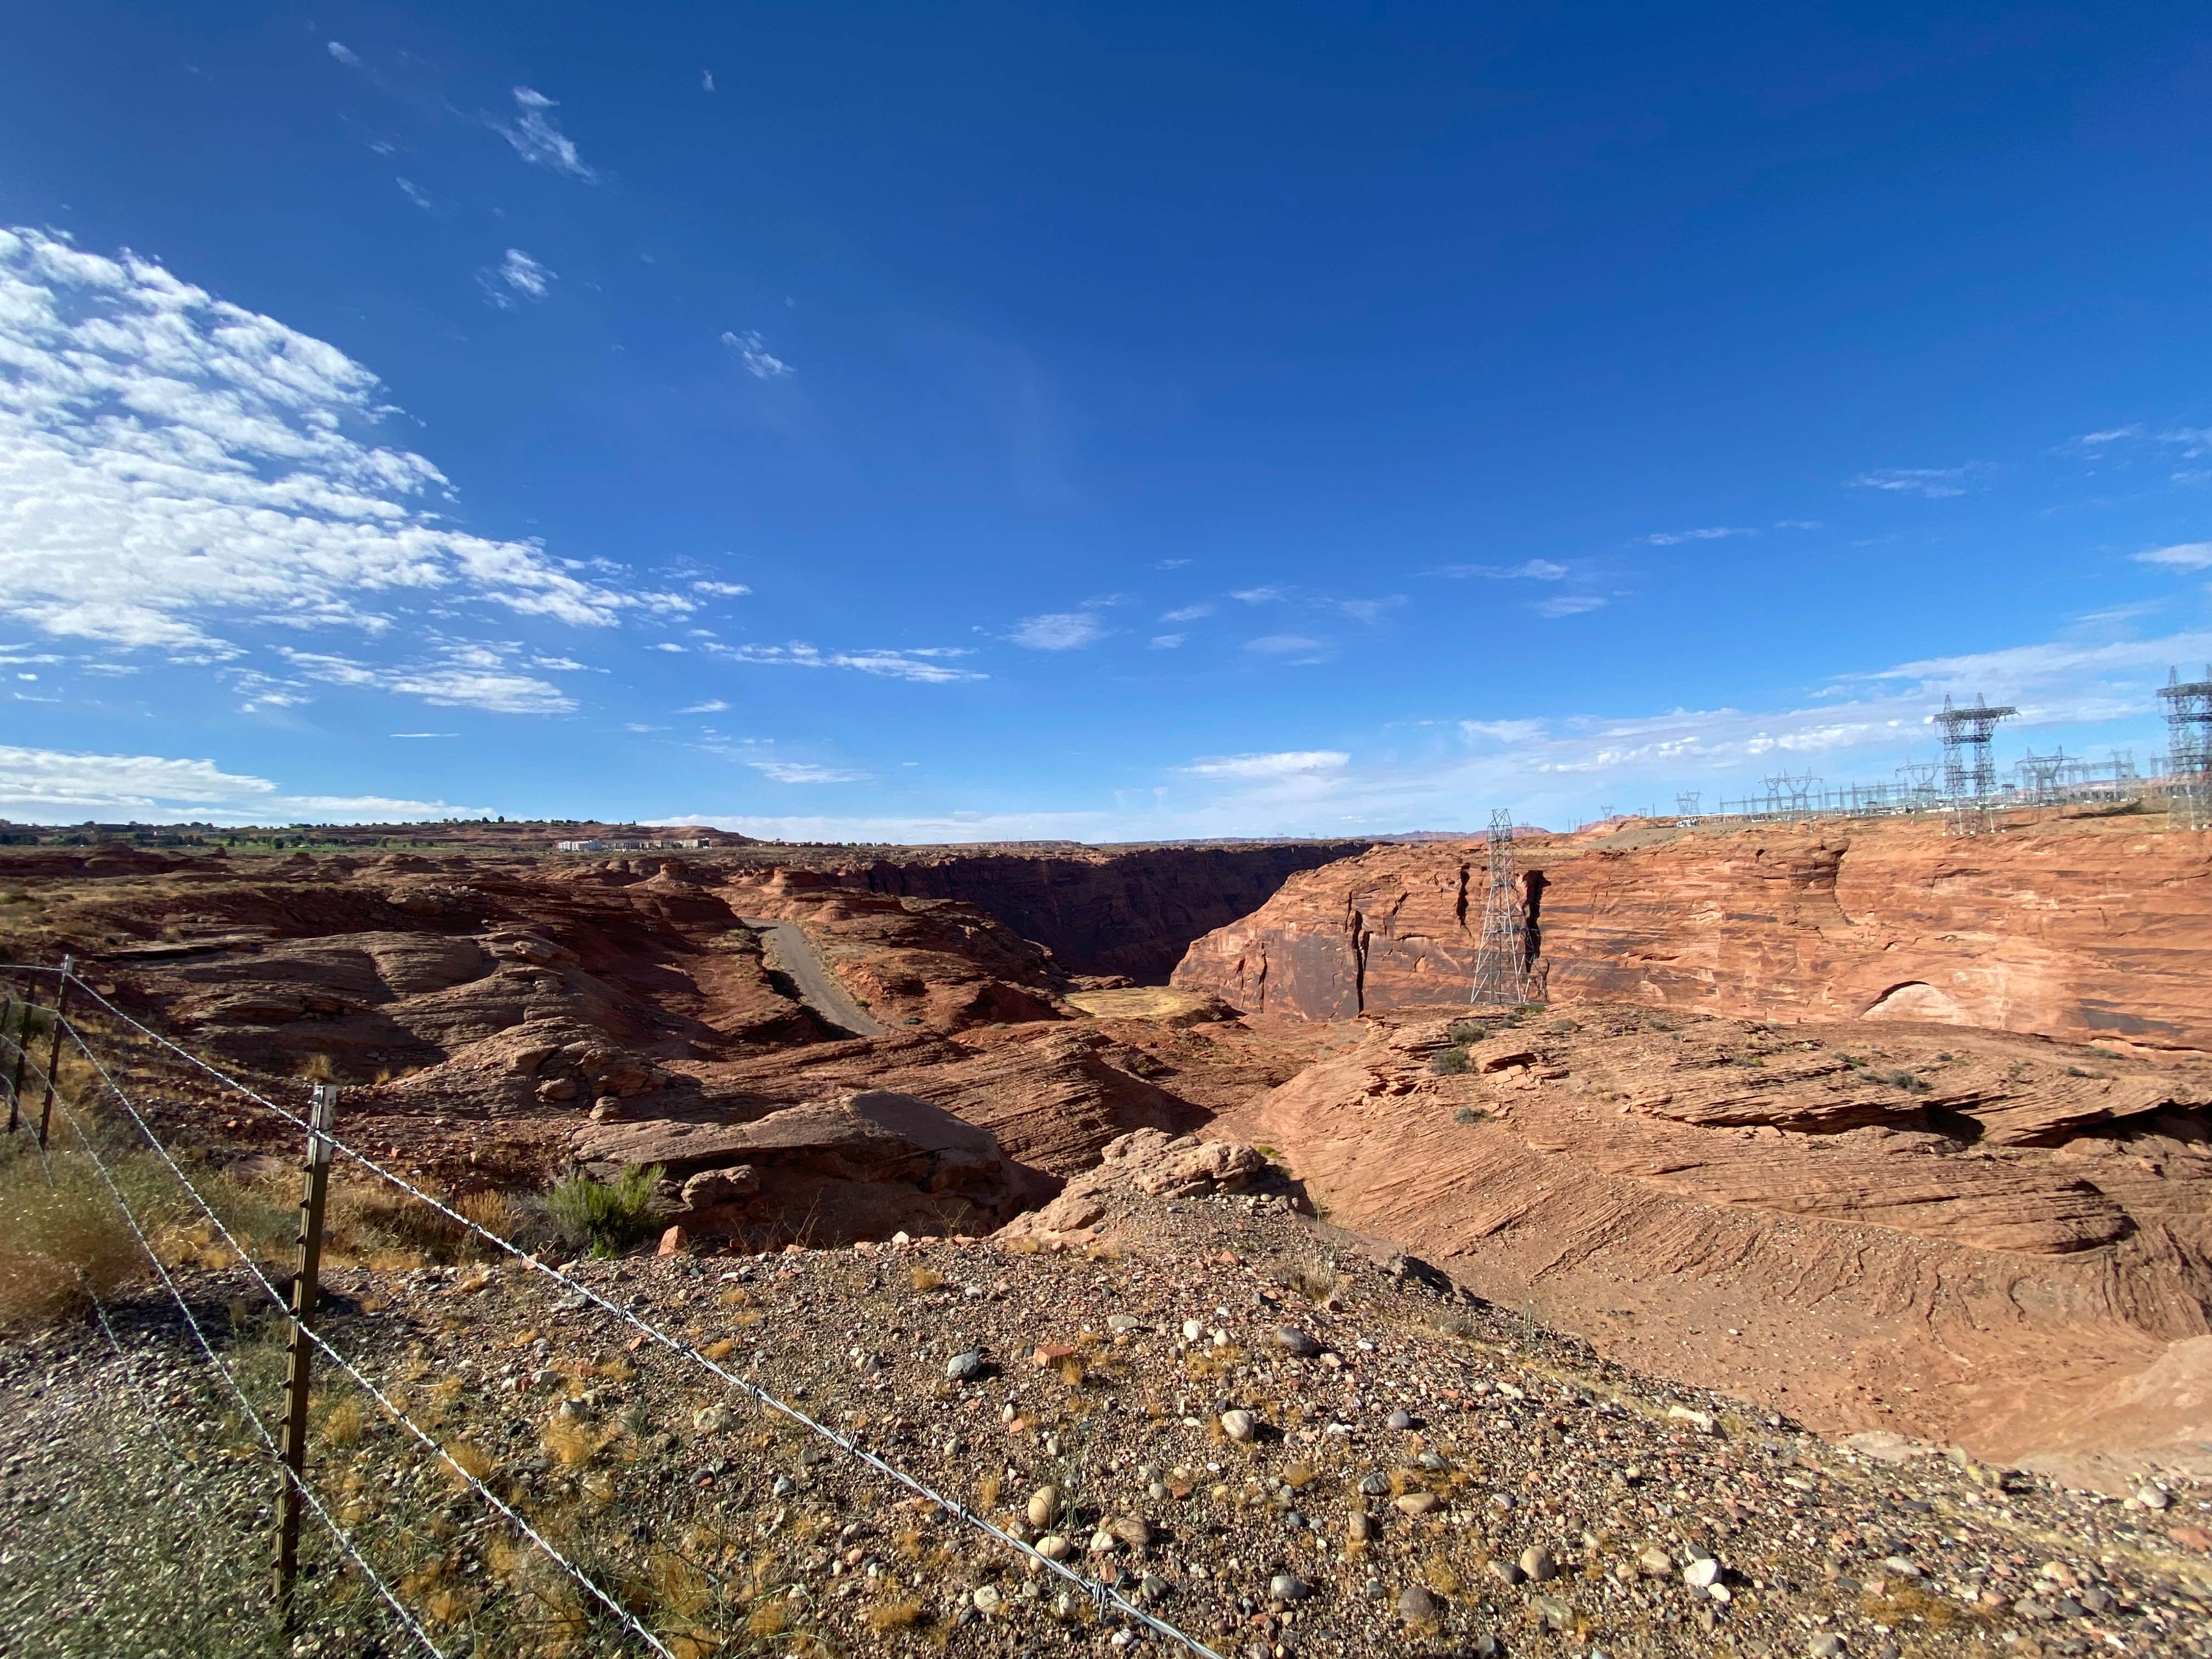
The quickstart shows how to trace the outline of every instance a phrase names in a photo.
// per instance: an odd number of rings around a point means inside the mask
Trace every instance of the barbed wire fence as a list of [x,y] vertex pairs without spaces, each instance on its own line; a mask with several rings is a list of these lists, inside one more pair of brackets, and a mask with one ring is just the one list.
[[[564,1291],[570,1305],[596,1308],[669,1358],[705,1374],[716,1386],[831,1447],[856,1467],[911,1494],[931,1522],[970,1529],[1078,1590],[1098,1620],[1205,1659],[1223,1659],[1212,1648],[1127,1597],[1117,1585],[1042,1553],[1031,1544],[558,1267],[501,1236],[333,1132],[143,1023],[82,978],[67,958],[61,967],[0,962],[0,972],[52,982],[56,995],[47,1008],[10,994],[11,1021],[0,1018],[0,1084],[8,1087],[10,1130],[30,1132],[29,1115],[17,1113],[28,1072],[69,1132],[64,1155],[82,1158],[100,1180],[215,1380],[220,1382],[269,1460],[273,1477],[311,1511],[340,1559],[390,1615],[402,1650],[447,1656],[405,1595],[407,1577],[380,1571],[366,1555],[357,1533],[287,1465],[278,1438],[167,1265],[113,1167],[122,1147],[136,1145],[167,1175],[258,1297],[402,1433],[439,1463],[458,1487],[567,1580],[623,1645],[631,1638],[660,1659],[690,1659],[709,1650],[681,1630],[656,1631],[608,1583],[565,1552],[312,1322],[294,1319],[294,1305],[156,1130],[140,1078],[174,1081],[178,1069],[216,1095],[270,1117],[306,1136],[311,1159],[318,1146],[430,1212],[472,1243]],[[82,1273],[79,1285],[128,1382],[135,1381],[105,1303]],[[94,1085],[72,1104],[58,1075],[64,1040]],[[188,1461],[167,1435],[156,1402],[138,1390],[147,1422],[182,1465]],[[51,1037],[44,1065],[31,1051],[35,1035]],[[121,1117],[104,1125],[94,1102],[107,1104]],[[68,1012],[72,994],[98,1012]],[[38,1135],[38,1156],[49,1158],[49,1135]]]

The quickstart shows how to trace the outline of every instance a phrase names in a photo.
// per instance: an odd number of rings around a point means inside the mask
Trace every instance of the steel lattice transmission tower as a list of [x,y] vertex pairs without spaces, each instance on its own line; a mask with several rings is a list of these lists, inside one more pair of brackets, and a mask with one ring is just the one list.
[[2178,671],[2170,671],[2168,684],[2157,693],[2166,706],[2169,750],[2167,799],[2170,822],[2175,829],[2212,830],[2212,665],[2208,665],[2204,680],[2179,683]]
[[2020,712],[2013,706],[1990,707],[1978,693],[1973,706],[1956,708],[1947,694],[1942,709],[1932,718],[1939,728],[1943,747],[1944,793],[1954,812],[1959,833],[1972,833],[1981,826],[1991,798],[1996,793],[1996,771],[1991,737],[1998,722]]
[[1493,811],[1487,837],[1488,887],[1478,953],[1469,1003],[1518,1006],[1528,1000],[1527,926],[1516,890],[1511,812],[1503,809]]

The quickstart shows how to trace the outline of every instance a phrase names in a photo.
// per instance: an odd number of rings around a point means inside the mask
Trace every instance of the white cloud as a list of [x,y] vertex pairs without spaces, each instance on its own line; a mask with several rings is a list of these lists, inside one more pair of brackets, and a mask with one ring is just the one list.
[[684,714],[714,714],[726,711],[731,706],[727,702],[720,699],[712,699],[686,707],[678,712]]
[[1194,562],[1188,558],[1172,558],[1156,561],[1152,568],[1162,570],[1170,570],[1185,568]]
[[1230,597],[1251,605],[1281,602],[1288,597],[1286,590],[1278,586],[1265,585],[1232,592]]
[[1509,720],[1492,721],[1462,720],[1458,723],[1462,734],[1469,739],[1510,745],[1526,742],[1542,737],[1547,730],[1546,722],[1536,720]]
[[1570,566],[1541,558],[1531,558],[1518,565],[1456,564],[1440,567],[1425,573],[1430,575],[1455,579],[1480,577],[1496,580],[1558,580],[1569,574]]
[[1201,602],[1163,613],[1159,618],[1162,623],[1180,623],[1202,619],[1215,615],[1217,607],[1212,604]]
[[339,41],[333,40],[326,42],[326,50],[332,58],[347,66],[358,69],[364,67],[363,62],[357,54]]
[[795,373],[793,367],[769,352],[762,336],[757,331],[748,330],[742,332],[725,331],[720,337],[721,343],[738,358],[748,372],[757,378],[766,380],[787,376]]
[[542,301],[548,296],[552,283],[559,279],[556,274],[520,249],[509,247],[499,268],[479,270],[476,279],[490,303],[502,309],[515,309],[517,295],[533,301]]
[[556,101],[530,88],[517,85],[512,94],[520,112],[519,120],[512,125],[493,120],[489,125],[507,138],[520,156],[529,163],[547,166],[586,182],[596,180],[595,171],[583,162],[576,144],[560,131],[546,112],[558,106]]
[[410,200],[423,210],[434,212],[437,207],[432,198],[425,191],[404,177],[400,177],[396,179],[397,185]]
[[458,732],[394,732],[388,734],[391,738],[404,739],[422,739],[449,738],[459,736]]
[[210,760],[67,752],[0,745],[0,816],[46,823],[132,817],[158,822],[191,818],[228,823],[293,822],[317,815],[359,820],[490,815],[489,809],[373,796],[287,795],[267,778],[222,771]]
[[451,648],[445,662],[405,665],[374,665],[330,653],[311,653],[284,647],[280,652],[302,676],[322,683],[413,696],[437,706],[473,708],[497,714],[556,714],[572,712],[578,705],[554,685],[509,670],[497,654],[480,647]]
[[1258,637],[1246,641],[1243,649],[1257,653],[1297,659],[1304,663],[1316,662],[1328,648],[1324,641],[1304,635],[1285,633]]
[[745,763],[777,782],[788,785],[848,783],[867,781],[870,775],[862,772],[811,764],[755,760]]
[[1554,619],[1587,612],[1603,606],[1607,602],[1604,597],[1587,592],[1559,595],[1537,603],[1534,607],[1539,616]]
[[1372,624],[1380,621],[1383,615],[1404,602],[1402,596],[1391,596],[1378,599],[1350,599],[1334,602],[1334,607],[1348,618],[1363,623]]
[[1970,465],[1948,468],[1884,468],[1863,472],[1849,481],[1849,486],[1919,496],[1927,499],[1945,499],[1966,495],[1973,470]]
[[653,644],[649,648],[659,652],[680,654],[686,653],[687,647],[679,643],[670,641],[659,641]]
[[2094,448],[2140,436],[2144,429],[2140,424],[2130,424],[2120,428],[2095,431],[2080,435],[2072,441],[2076,445]]
[[1350,763],[1349,752],[1339,750],[1299,750],[1244,755],[1200,760],[1180,769],[1194,775],[1241,779],[1273,779],[1342,771]]
[[939,659],[963,653],[954,648],[900,651],[867,650],[851,652],[825,652],[801,641],[781,646],[714,647],[716,653],[750,663],[816,669],[846,669],[882,678],[899,678],[921,683],[940,684],[982,680],[988,677],[980,672],[945,666]]
[[1656,532],[1640,538],[1649,544],[1656,546],[1671,546],[1695,541],[1709,541],[1757,535],[1756,530],[1746,527],[1716,526],[1668,532]]
[[451,493],[445,477],[422,455],[378,445],[365,435],[390,413],[375,376],[329,344],[223,301],[137,257],[100,258],[33,230],[0,233],[0,614],[47,633],[215,659],[240,654],[216,629],[221,621],[387,630],[395,604],[473,599],[577,625],[612,625],[626,608],[684,609],[691,602],[672,595],[626,592],[578,579],[531,542],[490,539],[459,532],[420,501]]
[[1818,531],[1826,527],[1822,521],[1805,520],[1790,519],[1777,521],[1774,527],[1782,530],[1802,531],[1808,532]]
[[702,91],[712,94],[716,89],[714,78],[711,70],[702,70],[701,83]]
[[752,591],[749,586],[744,584],[702,580],[693,581],[690,585],[692,591],[709,597],[727,598],[738,598],[750,595]]
[[1179,632],[1153,635],[1150,641],[1151,647],[1156,649],[1173,649],[1182,647],[1188,636]]
[[2133,556],[2134,561],[2184,571],[2197,571],[2212,568],[2212,541],[2176,544],[2148,550]]
[[1025,648],[1043,651],[1063,651],[1085,647],[1104,637],[1108,630],[1096,612],[1087,610],[1082,611],[1045,614],[1022,619],[1008,636],[1012,642]]

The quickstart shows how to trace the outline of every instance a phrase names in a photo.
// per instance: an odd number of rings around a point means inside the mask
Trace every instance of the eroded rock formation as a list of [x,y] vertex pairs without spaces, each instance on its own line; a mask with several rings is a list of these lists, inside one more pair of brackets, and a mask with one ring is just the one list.
[[[1900,822],[1647,832],[1608,842],[1534,836],[1518,847],[1540,981],[1552,1000],[1605,1000],[1778,1019],[1905,1018],[2127,1043],[2149,1050],[2212,1051],[2212,844],[2125,817],[2081,819],[1984,837],[1949,838],[1936,823]],[[1484,896],[1480,845],[1389,846],[1292,878],[1259,911],[1194,943],[1173,976],[1176,987],[1217,994],[1240,1009],[1334,1020],[1369,1011],[1465,1000],[1477,953]]]
[[[1428,1010],[1370,1018],[1366,1042],[1218,1120],[1212,1132],[1273,1145],[1331,1219],[1396,1240],[1500,1304],[1529,1307],[1624,1359],[1765,1401],[1830,1430],[1897,1427],[2000,1458],[2065,1458],[2102,1443],[2118,1401],[2157,1391],[2161,1367],[2190,1369],[2212,1329],[2212,1148],[2206,1144],[2212,1067],[2140,1060],[2005,1034],[1869,1024],[1814,1028],[1710,1018],[1599,1005],[1537,1014],[1502,1030]],[[2163,1413],[2136,1425],[2172,1456],[2212,1431],[2211,1389]]]

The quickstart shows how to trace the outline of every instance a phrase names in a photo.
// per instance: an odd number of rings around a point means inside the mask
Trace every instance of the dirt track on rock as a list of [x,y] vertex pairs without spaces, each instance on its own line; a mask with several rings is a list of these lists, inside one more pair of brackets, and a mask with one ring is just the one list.
[[854,1036],[871,1037],[886,1035],[888,1028],[866,1011],[839,981],[798,923],[745,917],[745,924],[762,934],[770,969],[787,977],[808,1006],[830,1025]]

